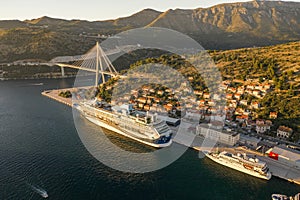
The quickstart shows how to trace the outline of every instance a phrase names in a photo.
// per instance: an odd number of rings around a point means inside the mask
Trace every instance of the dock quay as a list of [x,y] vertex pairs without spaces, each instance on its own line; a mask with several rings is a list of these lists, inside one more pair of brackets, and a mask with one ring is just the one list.
[[73,98],[66,98],[59,96],[59,94],[60,92],[70,90],[68,91],[73,92],[77,90],[76,88],[67,88],[65,89],[49,90],[44,91],[41,93],[42,95],[59,102],[68,106],[73,107],[73,103],[74,103],[72,99]]
[[[287,164],[273,159],[268,157],[268,156],[256,151],[239,147],[233,147],[225,146],[221,144],[215,145],[214,151],[217,145],[219,150],[220,151],[226,151],[234,153],[235,152],[240,152],[258,156],[256,157],[265,162],[266,162],[272,174],[272,176],[281,178],[293,183],[300,185],[300,169],[294,166],[290,166]],[[206,142],[202,136],[196,135],[192,130],[196,127],[192,127],[194,123],[190,123],[187,121],[182,120],[182,124],[180,125],[181,131],[186,134],[180,134],[174,137],[173,141],[177,143],[188,147],[193,149],[197,151],[202,151],[206,150],[209,151],[213,149],[210,147],[205,147],[204,143]],[[66,89],[48,90],[44,91],[40,94],[71,107],[73,106],[73,103],[72,98],[66,98],[59,96],[60,92],[69,90],[71,92],[75,92],[78,88],[64,88]],[[171,128],[177,130],[177,129]]]
[[[272,175],[272,176],[280,178],[296,184],[300,185],[300,169],[294,166],[287,165],[286,163],[276,160],[275,160],[271,158],[266,155],[263,155],[262,153],[251,150],[246,149],[239,147],[220,147],[222,146],[218,147],[219,151],[226,151],[232,153],[236,153],[238,152],[242,153],[246,153],[250,155],[254,155],[259,159],[264,162],[266,162]],[[192,146],[192,148],[198,151],[201,151],[206,150],[204,146],[204,148],[199,145],[197,146]],[[200,139],[197,140],[200,141]],[[216,150],[215,147],[214,150]]]
[[[203,137],[198,135],[195,136],[193,133],[187,132],[184,136],[182,135],[173,139],[174,142],[187,146],[197,151],[214,151],[218,150],[216,149],[217,147],[219,151],[226,151],[232,153],[238,153],[236,152],[251,154],[249,155],[254,155],[262,161],[267,163],[267,164],[272,175],[272,176],[287,180],[287,181],[300,185],[300,169],[292,166],[290,166],[285,163],[273,159],[268,157],[260,152],[240,147],[233,147],[225,146],[221,144],[217,144],[214,148],[212,148],[204,144],[205,142],[207,145],[208,141],[204,142],[205,141]],[[200,159],[202,157],[200,153],[199,155]]]

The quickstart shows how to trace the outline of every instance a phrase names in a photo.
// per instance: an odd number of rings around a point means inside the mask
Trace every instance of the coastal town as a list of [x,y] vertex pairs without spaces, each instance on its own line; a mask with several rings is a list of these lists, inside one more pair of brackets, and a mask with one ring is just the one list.
[[[189,112],[191,109],[194,112],[198,112],[201,116],[200,122],[209,122],[214,117],[222,117],[226,120],[224,126],[232,128],[247,135],[257,136],[261,137],[272,138],[278,142],[279,141],[294,144],[299,142],[298,140],[291,141],[292,134],[297,135],[299,134],[285,124],[279,124],[276,128],[272,121],[277,119],[278,115],[278,112],[274,111],[269,112],[268,118],[259,118],[257,113],[260,109],[264,109],[259,102],[267,93],[275,89],[271,82],[260,83],[255,80],[248,80],[247,85],[241,85],[237,87],[233,87],[231,81],[223,81],[219,89],[221,91],[225,91],[225,97],[226,105],[222,111],[216,107],[218,101],[222,101],[221,93],[212,95],[207,91],[196,90],[192,91],[185,85],[176,89],[172,89],[153,84],[144,86],[142,88],[132,90],[131,94],[125,95],[119,101],[133,104],[135,109],[139,110],[162,113],[167,112],[170,117],[176,118],[180,118],[184,107],[184,112]],[[178,100],[182,91],[190,92],[193,93],[191,97],[184,99],[184,106]],[[107,93],[108,94],[112,93],[113,86],[108,84],[107,86],[102,86]],[[108,100],[99,93],[98,98],[100,100]],[[193,77],[189,77],[189,81],[193,81]],[[116,103],[113,99],[112,104]]]
[[[223,81],[219,89],[225,92],[226,105],[222,111],[216,108],[217,103],[222,97],[217,94],[212,96],[208,91],[191,90],[184,84],[179,89],[173,89],[167,88],[158,84],[149,84],[137,89],[131,90],[129,94],[125,95],[117,101],[111,98],[111,94],[119,78],[112,79],[96,88],[96,95],[97,101],[110,101],[111,104],[118,104],[127,103],[132,104],[135,109],[145,113],[158,113],[159,116],[164,119],[171,128],[176,131],[181,121],[188,116],[193,116],[197,115],[200,119],[198,125],[192,124],[187,130],[187,136],[196,138],[190,147],[202,151],[202,144],[204,139],[209,139],[216,141],[217,145],[214,148],[222,149],[231,152],[246,152],[255,155],[268,164],[273,175],[295,183],[300,184],[300,180],[298,176],[300,169],[300,165],[298,161],[300,159],[299,152],[300,148],[299,143],[288,140],[295,133],[293,129],[284,124],[274,127],[273,121],[278,117],[278,113],[274,111],[269,113],[269,117],[265,119],[257,118],[257,110],[261,108],[259,101],[262,97],[275,88],[271,82],[260,83],[251,79],[252,84],[246,85],[239,84],[236,88],[230,81]],[[85,95],[95,88],[77,88],[48,91],[43,92],[44,95],[71,106],[78,101],[86,97]],[[193,97],[185,99],[184,104],[180,104],[178,100],[179,96],[182,91],[190,92]],[[189,145],[186,138],[177,138],[176,142],[187,146]],[[243,97],[253,95],[253,98],[247,99]],[[192,76],[188,80],[193,81]]]
[[[177,143],[204,152],[224,151],[232,153],[232,155],[241,155],[250,154],[267,164],[272,175],[300,184],[299,174],[300,170],[300,150],[298,129],[295,130],[281,120],[283,112],[279,107],[266,105],[264,101],[268,95],[282,90],[282,84],[269,78],[250,78],[246,80],[234,79],[226,77],[217,85],[211,86],[215,91],[210,90],[202,77],[187,63],[181,57],[174,55],[163,55],[159,58],[151,58],[131,65],[128,71],[133,70],[142,63],[150,63],[154,67],[160,62],[172,63],[172,67],[181,71],[187,82],[174,81],[170,83],[156,80],[156,75],[146,73],[149,67],[134,73],[112,74],[106,82],[104,76],[105,72],[98,69],[104,81],[100,84],[97,80],[94,86],[89,86],[66,89],[43,91],[43,95],[78,109],[90,121],[96,124],[100,124],[99,115],[104,116],[103,126],[110,128],[114,124],[122,124],[124,115],[135,120],[127,123],[138,123],[137,127],[144,126],[150,123],[155,124],[158,119],[165,122],[169,126],[158,130],[173,131],[172,140]],[[170,134],[166,134],[151,143],[140,140],[136,141],[155,147],[170,146]],[[134,85],[132,81],[139,83],[142,79],[149,79],[153,82],[137,84],[134,88],[129,86]],[[202,145],[208,141],[213,141],[214,145],[210,146]],[[283,91],[289,98],[290,93],[295,93],[291,90]],[[176,134],[180,127],[184,134]],[[93,110],[100,109],[98,114]],[[114,71],[112,63],[109,67]],[[271,176],[265,175],[266,180]],[[81,102],[95,102],[90,104]],[[136,110],[139,114],[133,114]],[[130,128],[124,123],[124,127]],[[173,78],[177,76],[170,74]],[[137,138],[127,135],[133,139]],[[100,48],[97,42],[96,47]]]

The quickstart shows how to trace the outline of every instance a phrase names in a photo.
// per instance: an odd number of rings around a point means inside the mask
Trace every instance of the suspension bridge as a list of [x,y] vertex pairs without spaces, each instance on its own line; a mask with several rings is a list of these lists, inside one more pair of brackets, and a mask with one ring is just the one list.
[[64,68],[71,68],[96,73],[95,86],[98,86],[99,76],[101,74],[102,82],[105,83],[105,75],[110,75],[108,76],[114,77],[119,76],[119,74],[107,56],[123,52],[129,53],[128,52],[138,49],[139,45],[129,45],[117,47],[114,49],[105,52],[101,47],[97,41],[95,46],[84,55],[70,56],[62,56],[54,58],[49,62],[52,64],[61,67],[62,76],[64,76]]

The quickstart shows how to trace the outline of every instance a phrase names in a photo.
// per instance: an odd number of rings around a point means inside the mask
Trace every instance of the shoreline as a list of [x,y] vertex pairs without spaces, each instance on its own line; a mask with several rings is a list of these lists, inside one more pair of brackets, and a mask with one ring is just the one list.
[[[267,163],[268,166],[272,175],[272,176],[280,178],[288,181],[288,182],[300,185],[300,169],[290,166],[287,165],[278,161],[277,162],[273,159],[270,158],[263,154],[249,149],[245,149],[242,147],[221,147],[220,145],[219,149],[233,152],[240,151],[238,152],[243,152],[256,155],[261,160]],[[185,138],[178,138],[174,139],[174,142],[188,147],[199,152],[202,151],[201,145],[203,141],[204,138],[190,134],[186,134]],[[72,92],[78,89],[76,88],[64,88],[66,89],[46,90],[41,93],[41,94],[51,99],[68,106],[73,107],[73,103],[77,103],[72,101],[72,98],[65,98],[58,95],[60,92],[64,91],[69,90]],[[188,137],[193,137],[195,138],[193,143],[189,145],[190,138]]]
[[18,80],[16,81],[21,80],[38,80],[47,79],[51,79],[55,80],[56,79],[71,78],[76,78],[77,75],[67,75],[63,77],[62,76],[46,77],[48,76],[42,77],[33,77],[17,78],[0,78],[0,81],[5,81]]

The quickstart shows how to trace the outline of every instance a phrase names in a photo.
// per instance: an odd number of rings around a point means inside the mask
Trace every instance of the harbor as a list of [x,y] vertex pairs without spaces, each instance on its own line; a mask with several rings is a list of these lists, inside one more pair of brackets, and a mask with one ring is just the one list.
[[[270,158],[266,153],[265,155],[260,152],[255,151],[244,147],[238,146],[231,147],[222,145],[223,144],[218,144],[213,149],[210,147],[206,147],[203,145],[204,137],[195,134],[195,127],[191,128],[193,124],[186,120],[183,119],[181,128],[185,129],[185,134],[180,134],[172,140],[177,143],[188,147],[200,152],[201,151],[215,151],[217,147],[219,151],[225,151],[233,153],[237,153],[237,152],[250,154],[254,155],[262,161],[266,162],[273,176],[283,179],[296,184],[300,185],[300,169],[294,166],[291,166],[286,163]],[[43,91],[42,95],[71,107],[77,102],[72,102],[72,98],[66,98],[59,96],[60,92],[68,91],[73,92],[77,91],[77,88],[65,88],[67,89],[49,90]],[[176,130],[173,126],[171,129]]]

